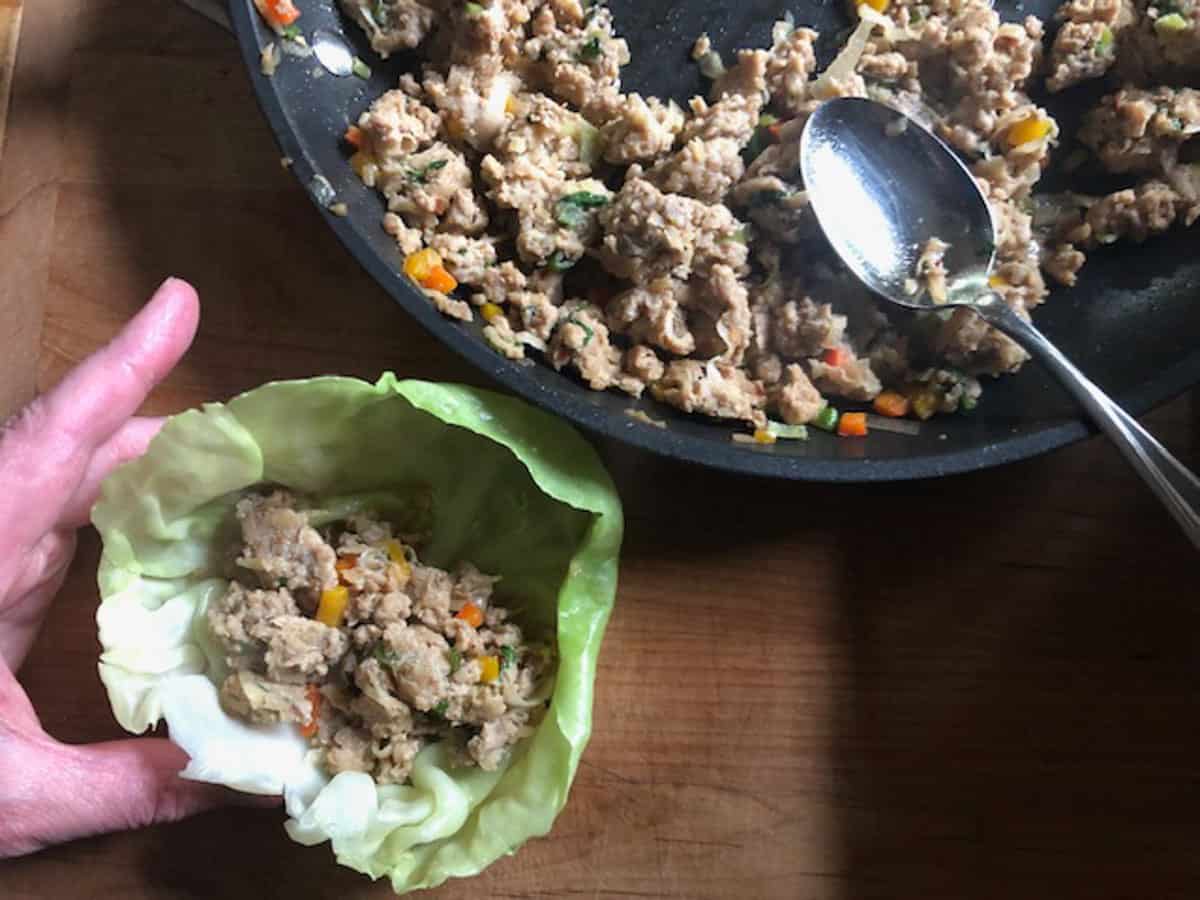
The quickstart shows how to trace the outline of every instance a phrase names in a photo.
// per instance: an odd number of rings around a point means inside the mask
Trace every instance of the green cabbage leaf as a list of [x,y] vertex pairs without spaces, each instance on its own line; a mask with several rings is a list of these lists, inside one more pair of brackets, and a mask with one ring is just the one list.
[[[590,731],[597,656],[615,595],[623,519],[613,484],[591,447],[565,423],[514,398],[466,387],[405,380],[386,374],[376,385],[340,376],[268,384],[233,399],[171,417],[144,456],[120,468],[106,480],[92,517],[103,539],[97,619],[102,647],[99,669],[116,718],[125,729],[140,734],[165,719],[171,737],[191,758],[182,776],[225,785],[245,792],[284,795],[289,836],[307,846],[329,841],[338,861],[406,892],[477,873],[530,838],[546,834],[564,804]],[[555,642],[558,663],[550,707],[535,733],[517,746],[499,772],[451,767],[436,743],[422,750],[408,785],[379,785],[362,773],[344,772],[332,778],[317,766],[295,726],[254,726],[227,716],[218,703],[217,686],[227,672],[208,632],[205,607],[225,589],[222,559],[237,534],[232,505],[242,490],[268,481],[315,498],[318,519],[335,520],[355,509],[371,509],[392,520],[425,515],[433,537],[421,557],[443,567],[465,559],[502,578],[500,596],[521,598],[517,619],[531,637]]]

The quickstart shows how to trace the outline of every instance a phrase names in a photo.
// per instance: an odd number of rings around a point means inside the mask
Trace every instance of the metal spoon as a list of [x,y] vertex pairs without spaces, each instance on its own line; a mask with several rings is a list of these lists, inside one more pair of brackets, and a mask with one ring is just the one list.
[[[806,124],[801,141],[801,168],[809,200],[825,235],[846,265],[870,288],[891,302],[913,309],[968,307],[1019,344],[1051,371],[1115,444],[1172,514],[1193,543],[1200,549],[1200,481],[1069,361],[1038,329],[1013,311],[987,284],[995,248],[994,226],[988,204],[973,176],[956,154],[921,125],[889,107],[861,98],[840,98],[820,105]],[[936,237],[950,245],[943,258],[947,276],[945,303],[935,303],[927,292],[913,286],[917,261],[927,241]]]
[[327,30],[321,29],[313,33],[311,44],[312,49],[321,65],[332,74],[339,77],[348,77],[353,73],[354,69],[355,56],[343,38],[339,35]]

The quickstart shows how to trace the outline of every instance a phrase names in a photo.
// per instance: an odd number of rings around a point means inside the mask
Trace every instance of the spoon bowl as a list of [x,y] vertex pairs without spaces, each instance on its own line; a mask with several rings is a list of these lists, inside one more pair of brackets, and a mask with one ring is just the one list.
[[987,278],[994,257],[995,233],[990,209],[980,186],[962,160],[936,136],[899,111],[869,100],[847,96],[821,104],[808,120],[801,141],[801,169],[810,202],[825,235],[843,261],[868,287],[890,300],[915,309],[940,305],[914,277],[922,249],[934,237],[948,244],[943,260],[947,273],[947,295],[953,303],[969,303],[986,292]]

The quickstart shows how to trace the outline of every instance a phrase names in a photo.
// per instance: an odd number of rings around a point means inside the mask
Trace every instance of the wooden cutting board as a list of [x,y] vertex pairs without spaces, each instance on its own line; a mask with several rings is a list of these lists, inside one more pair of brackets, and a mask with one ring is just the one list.
[[[418,900],[1119,900],[1196,900],[1200,876],[1200,568],[1194,551],[1109,445],[1097,439],[1021,465],[935,482],[872,486],[780,484],[678,466],[613,444],[601,447],[625,503],[627,523],[617,606],[599,659],[594,732],[566,809],[551,832],[475,879],[453,883]],[[272,380],[333,372],[376,378],[385,367],[416,378],[479,381],[475,372],[400,312],[342,249],[281,163],[230,35],[172,0],[31,0],[26,11],[0,180],[0,420],[36,387],[46,388],[113,334],[168,273],[192,279],[203,297],[202,329],[187,359],[153,395],[146,411],[166,414]],[[334,865],[329,847],[303,848],[286,838],[279,810],[229,808],[171,826],[90,839],[0,864],[0,898],[395,900],[390,888]],[[69,577],[20,676],[47,732],[70,744],[122,738],[96,673],[96,534],[86,530]],[[1200,391],[1157,410],[1148,424],[1187,463],[1200,466]],[[21,768],[0,770],[0,833],[6,788]]]
[[22,15],[22,0],[0,0],[0,155],[3,155],[10,91],[15,62]]

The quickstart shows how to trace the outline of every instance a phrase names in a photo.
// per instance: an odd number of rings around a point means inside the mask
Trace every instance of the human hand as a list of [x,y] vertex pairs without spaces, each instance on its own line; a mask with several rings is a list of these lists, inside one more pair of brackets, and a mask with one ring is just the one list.
[[0,430],[0,774],[0,856],[15,856],[75,837],[175,820],[228,801],[229,791],[177,778],[187,757],[166,739],[133,739],[83,746],[64,745],[45,733],[30,702],[14,675],[27,655],[54,595],[63,582],[76,546],[76,529],[86,524],[103,478],[119,464],[142,454],[162,420],[132,417],[151,390],[166,376],[190,346],[198,324],[199,302],[192,286],[170,278],[113,341],[70,372],[55,389],[37,399]]

